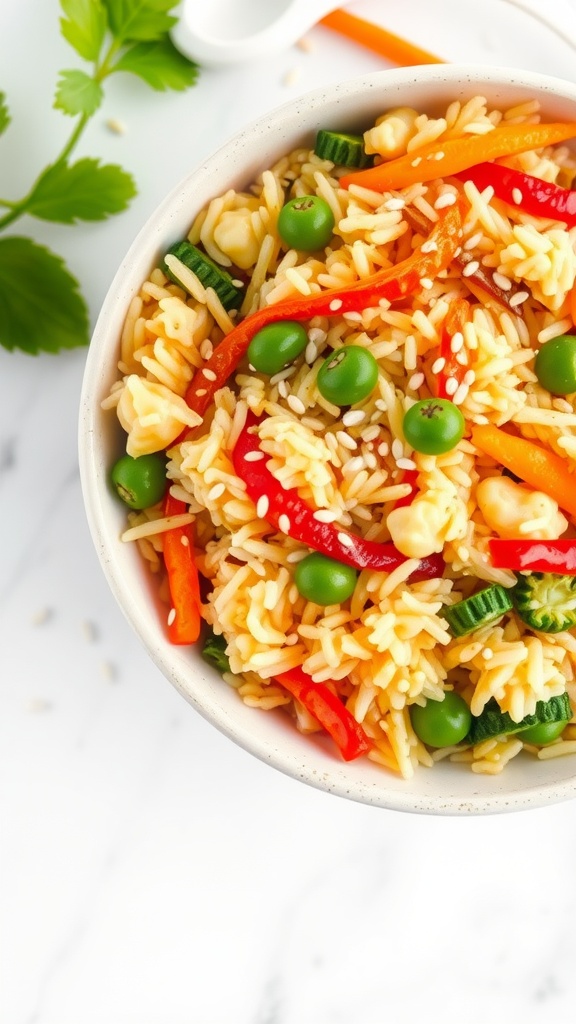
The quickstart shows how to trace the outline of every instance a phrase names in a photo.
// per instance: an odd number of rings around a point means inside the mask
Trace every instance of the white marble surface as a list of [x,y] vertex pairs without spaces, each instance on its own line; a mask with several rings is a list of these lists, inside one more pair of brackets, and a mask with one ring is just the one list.
[[[0,549],[0,837],[1,1024],[343,1024],[484,1023],[487,1019],[537,1024],[572,1021],[575,1002],[576,803],[483,819],[416,817],[367,808],[306,788],[237,749],[193,712],[150,663],[107,591],[85,523],[77,469],[76,423],[85,352],[34,358],[0,351],[0,487],[2,542]],[[118,263],[136,231],[160,199],[193,165],[248,120],[301,91],[382,66],[381,59],[317,28],[308,54],[294,48],[247,67],[204,72],[198,87],[183,95],[153,94],[133,81],[112,82],[104,105],[87,132],[79,152],[120,162],[135,173],[141,192],[128,213],[104,224],[69,229],[25,221],[17,228],[60,250],[79,275],[94,318]],[[7,93],[15,122],[0,144],[1,194],[18,198],[35,172],[55,155],[70,126],[50,105],[57,72],[75,61],[58,34],[56,0],[0,2],[0,87]],[[576,54],[553,33],[499,1],[364,0],[350,7],[450,59],[528,67],[571,79]],[[532,2],[548,15],[576,17],[575,0]],[[110,117],[126,123],[125,135],[112,135],[105,126]]]

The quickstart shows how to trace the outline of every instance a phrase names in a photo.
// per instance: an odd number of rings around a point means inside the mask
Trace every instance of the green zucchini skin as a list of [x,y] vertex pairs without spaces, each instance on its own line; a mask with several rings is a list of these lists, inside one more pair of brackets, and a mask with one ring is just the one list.
[[464,636],[496,621],[513,608],[512,601],[507,590],[498,584],[494,584],[451,606],[444,607],[442,614],[446,620],[453,636],[458,637]]
[[540,724],[554,722],[569,722],[572,717],[572,709],[568,695],[564,693],[553,697],[546,701],[537,701],[535,713],[527,716],[519,722],[514,722],[508,713],[501,711],[495,699],[489,700],[480,716],[473,717],[471,727],[465,742],[472,745],[497,736],[519,733],[524,729]]
[[372,165],[374,159],[366,153],[362,136],[345,133],[340,133],[324,129],[320,129],[317,134],[314,151],[317,156],[330,161],[337,165],[353,168],[364,168]]
[[519,575],[518,580],[511,592],[515,609],[521,620],[534,630],[546,633],[558,633],[576,627],[576,576],[569,576],[550,573],[534,573]]
[[[238,309],[242,301],[243,295],[243,289],[236,286],[230,274],[212,260],[209,256],[187,241],[180,241],[169,248],[167,255],[173,255],[198,277],[203,286],[213,288],[226,310]],[[170,270],[164,262],[162,269],[170,279],[180,286],[185,287]]]

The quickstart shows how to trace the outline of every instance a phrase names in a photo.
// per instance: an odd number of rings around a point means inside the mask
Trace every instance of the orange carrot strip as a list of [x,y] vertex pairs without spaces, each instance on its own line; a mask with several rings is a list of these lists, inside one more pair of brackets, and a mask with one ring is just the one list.
[[337,10],[330,13],[320,20],[320,24],[377,53],[398,66],[410,66],[426,64],[445,63],[442,59],[418,47],[383,28],[351,14],[344,10]]
[[[168,623],[168,636],[171,643],[178,645],[188,645],[196,642],[199,638],[201,626],[201,603],[198,571],[194,561],[193,532],[190,524],[166,531],[163,538],[163,552],[172,604],[172,608]],[[168,491],[164,501],[164,512],[167,516],[181,514],[187,510],[185,503],[171,496]]]
[[407,153],[397,158],[366,169],[349,173],[339,180],[342,187],[347,188],[354,183],[381,192],[391,189],[400,189],[416,183],[454,175],[480,163],[556,144],[576,136],[576,123],[548,123],[544,124],[520,124],[500,125],[485,134],[439,140]]
[[471,440],[474,445],[535,489],[545,493],[556,501],[558,505],[573,516],[576,516],[576,474],[571,472],[566,462],[555,453],[533,442],[509,433],[501,428],[489,424],[473,426]]

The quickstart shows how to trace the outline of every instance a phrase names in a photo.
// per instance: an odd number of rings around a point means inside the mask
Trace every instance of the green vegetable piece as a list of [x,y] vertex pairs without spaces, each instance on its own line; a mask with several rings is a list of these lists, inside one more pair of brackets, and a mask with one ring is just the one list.
[[449,400],[440,398],[428,398],[415,403],[404,415],[403,424],[404,437],[414,450],[425,454],[438,455],[452,450],[462,438],[465,427],[464,417],[459,407]]
[[[186,241],[180,241],[167,250],[196,275],[204,287],[212,287],[227,310],[239,308],[243,297],[243,289],[235,284],[230,274],[194,245]],[[167,276],[181,287],[185,286],[164,263],[163,269]]]
[[223,674],[230,671],[230,665],[228,657],[226,654],[227,642],[223,635],[216,635],[212,629],[208,628],[201,654],[204,660]]
[[317,552],[313,552],[297,564],[294,575],[296,586],[300,594],[308,600],[322,606],[341,604],[351,596],[355,588],[358,574],[355,569]]
[[335,221],[333,213],[328,203],[321,197],[313,195],[295,198],[289,201],[283,206],[278,217],[277,227],[281,238],[288,247],[303,251],[315,251],[324,248],[332,237]]
[[9,110],[6,102],[6,98],[4,93],[0,90],[0,135],[6,130],[10,123],[11,118]]
[[544,343],[538,352],[535,361],[534,370],[541,386],[555,395],[567,395],[576,392],[576,335],[563,335]]
[[166,459],[155,452],[135,458],[127,454],[121,457],[114,465],[111,472],[111,479],[113,486],[121,500],[131,508],[135,510],[140,510],[151,507],[161,501],[166,491],[168,483],[166,476]]
[[286,320],[269,324],[256,333],[250,342],[247,353],[249,364],[259,372],[272,376],[294,361],[304,350],[308,343],[308,335],[306,330],[299,322]]
[[496,621],[513,608],[513,603],[507,590],[498,584],[494,584],[451,606],[446,606],[442,613],[448,624],[450,632],[456,637],[464,636],[488,624]]
[[568,694],[557,695],[546,701],[537,701],[535,713],[527,716],[519,722],[514,722],[508,713],[501,710],[495,699],[490,698],[480,716],[473,717],[468,740],[472,745],[496,736],[515,734],[536,725],[560,722],[567,723],[572,718],[572,711]]
[[552,573],[534,573],[519,575],[517,584],[512,588],[511,594],[517,614],[528,625],[535,630],[546,633],[558,633],[576,627],[576,576],[560,575]]
[[373,158],[365,152],[363,137],[359,135],[335,132],[330,130],[320,129],[317,133],[314,150],[315,154],[322,159],[328,160],[338,165],[355,168],[363,168],[369,166],[373,163]]
[[347,345],[336,350],[324,362],[317,373],[317,386],[320,393],[326,400],[337,406],[347,406],[360,402],[374,390],[378,380],[378,365],[373,355],[365,348],[359,346]]
[[550,744],[560,736],[566,727],[566,721],[561,721],[557,722],[553,722],[541,723],[519,732],[519,737],[522,741],[539,746],[544,746]]
[[472,719],[471,713],[468,705],[462,697],[453,691],[446,691],[443,701],[428,699],[424,706],[414,704],[410,706],[409,710],[412,726],[417,737],[428,746],[438,748],[456,745],[464,740],[469,732]]

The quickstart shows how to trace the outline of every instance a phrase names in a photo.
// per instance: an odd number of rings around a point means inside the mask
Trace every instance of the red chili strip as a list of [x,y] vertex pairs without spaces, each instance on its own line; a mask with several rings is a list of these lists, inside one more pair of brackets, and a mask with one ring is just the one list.
[[[180,526],[165,532],[163,538],[163,552],[172,604],[172,609],[168,618],[168,636],[171,643],[178,645],[186,645],[195,643],[199,637],[201,625],[201,603],[198,571],[194,562],[192,525]],[[164,514],[170,517],[188,512],[185,503],[171,496],[168,491],[164,501]]]
[[566,539],[551,540],[507,539],[494,539],[488,540],[493,567],[516,571],[529,571],[570,575],[576,575],[576,540]]
[[[440,343],[439,356],[444,360],[444,364],[437,377],[437,398],[451,399],[459,385],[463,382],[468,366],[457,358],[460,352],[465,352],[463,345],[458,352],[454,352],[452,346],[454,337],[463,333],[464,327],[470,316],[470,304],[466,299],[458,297],[451,302],[443,324]],[[449,394],[447,388],[448,381],[452,379],[457,383],[453,391]]]
[[534,216],[549,218],[561,221],[571,227],[576,225],[576,191],[568,189],[533,176],[496,163],[485,162],[476,165],[455,175],[462,181],[471,180],[481,192],[490,185],[494,189],[494,193],[497,198]]
[[300,668],[295,668],[276,677],[277,682],[287,690],[319,723],[333,739],[340,751],[345,761],[351,761],[368,752],[373,746],[361,726],[341,701],[326,684],[316,683]]
[[[237,476],[245,482],[248,495],[257,507],[260,498],[267,499],[266,511],[261,516],[275,528],[313,549],[359,570],[369,568],[378,571],[390,572],[406,561],[407,557],[400,553],[391,542],[381,543],[370,541],[347,532],[330,523],[323,523],[314,517],[314,509],[301,499],[295,489],[284,489],[267,467],[265,457],[259,446],[258,427],[260,420],[250,412],[232,453],[232,460]],[[443,576],[444,562],[441,555],[435,554],[421,560],[418,567],[408,579],[413,582]]]

